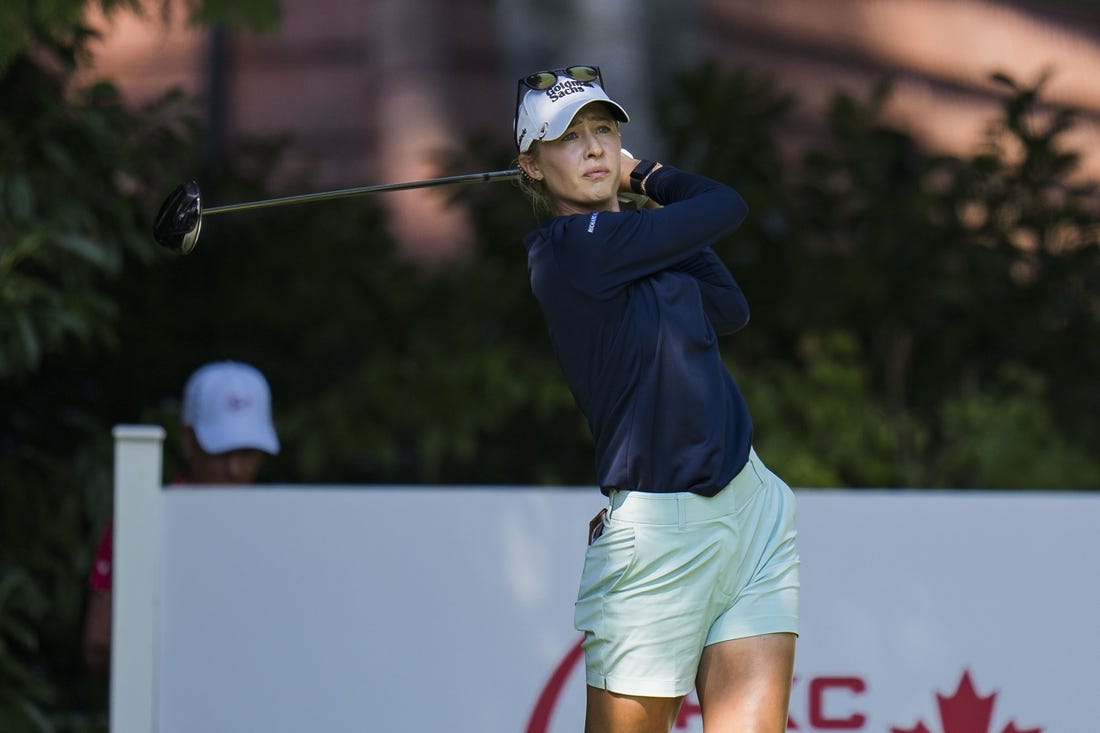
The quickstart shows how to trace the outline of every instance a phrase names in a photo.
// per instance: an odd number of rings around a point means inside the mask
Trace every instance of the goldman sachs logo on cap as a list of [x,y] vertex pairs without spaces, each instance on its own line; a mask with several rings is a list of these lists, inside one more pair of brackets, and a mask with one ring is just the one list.
[[583,82],[575,80],[565,80],[558,83],[546,90],[546,96],[552,103],[573,94],[585,91],[592,86],[592,82]]

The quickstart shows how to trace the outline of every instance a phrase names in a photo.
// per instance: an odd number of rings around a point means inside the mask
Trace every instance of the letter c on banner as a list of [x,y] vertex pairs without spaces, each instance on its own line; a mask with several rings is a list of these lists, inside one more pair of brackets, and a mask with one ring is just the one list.
[[820,677],[811,680],[809,688],[809,712],[810,722],[813,727],[826,730],[857,730],[863,727],[867,717],[860,713],[854,713],[846,718],[829,718],[824,715],[824,697],[825,691],[831,688],[840,688],[856,693],[861,693],[865,691],[866,685],[862,679],[857,677]]

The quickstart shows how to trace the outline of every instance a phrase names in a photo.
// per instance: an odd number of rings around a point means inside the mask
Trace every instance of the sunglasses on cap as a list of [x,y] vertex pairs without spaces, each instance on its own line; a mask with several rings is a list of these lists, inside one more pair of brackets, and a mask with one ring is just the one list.
[[602,88],[604,86],[601,72],[599,66],[583,65],[574,65],[572,66],[540,71],[528,75],[518,80],[515,107],[517,114],[514,122],[513,139],[518,138],[518,111],[526,90],[539,91],[549,90],[557,83],[561,75],[583,83],[594,83]]
[[567,67],[536,72],[519,80],[519,89],[521,93],[523,86],[535,91],[548,89],[556,84],[560,76],[566,76],[580,82],[594,82],[603,87],[603,81],[599,66],[576,65]]

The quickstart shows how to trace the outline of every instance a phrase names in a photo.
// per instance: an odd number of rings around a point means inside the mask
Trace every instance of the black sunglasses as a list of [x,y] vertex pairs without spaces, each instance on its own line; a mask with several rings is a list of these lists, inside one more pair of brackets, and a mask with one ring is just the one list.
[[603,89],[603,80],[599,66],[581,65],[572,66],[536,72],[522,78],[517,83],[517,88],[515,106],[516,113],[514,122],[513,137],[514,142],[518,136],[518,113],[521,102],[526,89],[537,91],[541,91],[549,89],[557,83],[560,76],[566,76],[574,80],[584,83],[595,83]]
[[559,77],[563,75],[582,82],[595,82],[602,87],[603,83],[600,68],[596,66],[577,65],[573,66],[536,72],[519,80],[520,88],[524,86],[533,90],[547,90],[556,84]]

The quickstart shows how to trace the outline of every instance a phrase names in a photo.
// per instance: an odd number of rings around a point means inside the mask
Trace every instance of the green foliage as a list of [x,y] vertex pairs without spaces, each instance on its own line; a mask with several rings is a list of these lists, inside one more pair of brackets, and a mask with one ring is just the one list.
[[[1100,370],[1100,265],[1097,218],[1100,213],[1096,182],[1080,180],[1078,154],[1063,147],[1076,118],[1073,111],[1041,104],[1042,80],[1025,86],[1001,74],[995,77],[1006,90],[1003,116],[993,121],[983,150],[970,159],[928,154],[909,133],[882,122],[891,96],[886,80],[865,100],[837,92],[829,106],[827,134],[792,164],[774,159],[775,146],[737,128],[757,122],[780,126],[788,109],[780,92],[764,91],[766,78],[741,69],[726,76],[706,67],[687,74],[678,86],[692,92],[670,96],[665,120],[672,147],[715,177],[747,188],[756,202],[747,227],[720,249],[753,305],[752,326],[731,339],[726,352],[748,369],[743,386],[757,421],[759,440],[780,450],[775,465],[812,485],[1007,486],[1003,473],[967,471],[962,462],[938,459],[961,449],[989,458],[971,463],[992,469],[997,461],[993,441],[969,441],[960,449],[957,418],[944,405],[970,402],[977,395],[1002,394],[984,425],[1000,425],[996,440],[1020,447],[1036,437],[1012,416],[1022,407],[1051,415],[1048,435],[1071,475],[1036,457],[1035,470],[1023,474],[1030,483],[1096,488],[1100,482],[1086,451],[1100,442],[1100,392],[1094,382]],[[1041,378],[1048,389],[1038,393],[1019,380],[1001,382],[1001,366],[1013,362]],[[786,168],[786,175],[763,176],[757,172],[770,165]],[[783,222],[780,227],[754,229],[753,219]],[[852,409],[829,411],[837,395]],[[846,378],[833,383],[820,381],[829,375]],[[836,333],[844,334],[844,349],[837,346]]]
[[185,136],[194,135],[186,123],[187,104],[171,95],[139,111],[127,109],[107,82],[71,91],[67,84],[80,56],[78,45],[11,59],[0,79],[0,97],[21,101],[5,107],[0,124],[0,401],[6,406],[0,419],[0,604],[0,730],[93,730],[102,724],[102,705],[93,704],[97,682],[83,675],[79,643],[84,587],[95,537],[108,508],[110,450],[85,376],[66,367],[93,353],[101,358],[117,345],[118,295],[112,286],[129,261],[141,266],[148,262],[149,190],[179,158]]
[[873,392],[867,370],[856,339],[845,331],[805,336],[800,344],[798,364],[769,364],[765,369],[741,371],[731,367],[754,414],[756,448],[780,469],[786,482],[802,487],[868,486],[882,487],[918,485],[921,474],[911,449],[924,443],[927,433],[908,416],[888,415]]
[[[95,8],[109,18],[121,10],[145,17],[148,4],[140,0],[28,0],[3,3],[0,7],[0,74],[5,73],[12,62],[32,49],[51,49],[67,47],[82,51],[81,41],[87,34],[86,13]],[[166,17],[175,3],[185,3],[192,23],[219,24],[232,28],[266,31],[276,28],[281,16],[278,0],[159,0],[160,15]]]
[[281,22],[281,8],[277,0],[190,0],[192,22],[201,25],[220,25],[230,28],[270,31],[275,30]]
[[[106,507],[102,490],[110,485],[110,443],[106,433],[87,431],[88,440],[70,463],[61,460],[53,450],[26,445],[15,455],[0,454],[0,473],[3,489],[0,493],[0,708],[0,729],[7,731],[88,732],[105,730],[105,680],[90,678],[83,672],[80,646],[85,583],[94,546],[92,527],[98,527]],[[65,430],[62,419],[56,429]]]
[[1008,91],[1004,115],[990,125],[984,149],[943,193],[941,208],[957,213],[955,226],[970,245],[956,263],[969,280],[970,292],[958,295],[958,311],[975,302],[983,305],[954,326],[974,378],[991,379],[1004,363],[1019,363],[1042,375],[1050,388],[1048,396],[1058,421],[1083,438],[1086,445],[1100,445],[1100,390],[1096,390],[1096,376],[1100,371],[1100,229],[1096,224],[1100,216],[1097,181],[1081,179],[1078,152],[1065,149],[1065,138],[1076,120],[1075,111],[1042,105],[1039,94],[1045,78],[1030,86],[1022,86],[1002,74],[995,77]]
[[748,203],[751,214],[738,231],[716,247],[724,259],[736,271],[753,307],[753,339],[737,339],[738,358],[755,361],[769,358],[778,351],[792,355],[790,344],[796,342],[804,315],[786,294],[797,287],[790,275],[799,271],[788,260],[799,255],[792,202],[792,168],[785,160],[776,133],[796,110],[796,100],[769,76],[746,69],[722,70],[710,62],[682,73],[667,95],[657,100],[657,119],[669,146],[669,161],[684,169],[696,171],[734,186]]
[[93,348],[109,343],[117,310],[108,283],[119,273],[124,257],[148,260],[146,228],[150,182],[164,177],[164,168],[179,158],[181,140],[177,120],[184,120],[181,100],[171,96],[135,113],[122,106],[116,90],[106,82],[64,97],[67,71],[59,75],[24,56],[13,62],[0,82],[4,98],[20,99],[20,104],[8,106],[0,124],[0,379],[20,378],[36,370],[44,357],[70,348],[74,342]]
[[946,400],[941,408],[943,441],[937,467],[941,475],[953,477],[959,485],[981,485],[999,488],[1025,489],[1046,488],[1071,489],[1097,489],[1100,475],[1100,460],[1078,436],[1057,423],[1048,400],[1048,386],[1042,376],[1021,366],[1008,364],[999,370],[997,379],[986,390]]
[[17,564],[0,567],[0,636],[4,641],[5,654],[0,660],[0,674],[4,683],[0,695],[0,720],[11,721],[24,728],[32,726],[41,730],[48,730],[48,724],[42,712],[42,705],[49,702],[50,694],[48,685],[33,674],[33,668],[20,662],[38,652],[38,627],[47,608],[47,599],[29,573]]
[[869,361],[871,379],[886,410],[898,415],[910,409],[912,388],[926,373],[935,384],[947,376],[941,373],[916,372],[915,359],[935,358],[942,348],[954,350],[957,344],[944,343],[943,325],[954,316],[936,295],[943,288],[957,284],[946,271],[945,260],[967,243],[947,236],[932,211],[933,201],[925,192],[926,181],[942,172],[943,160],[924,155],[910,135],[884,125],[880,120],[889,98],[889,84],[882,84],[865,104],[844,93],[835,95],[828,113],[828,137],[805,155],[797,195],[803,253],[791,259],[803,263],[797,276],[800,299],[816,305],[802,316],[803,327],[812,330],[831,329],[843,323],[857,336]]
[[744,69],[722,70],[713,62],[706,62],[697,68],[683,72],[666,96],[657,101],[657,121],[670,143],[670,158],[686,169],[709,175],[736,173],[731,183],[752,200],[752,191],[760,190],[761,195],[779,193],[785,184],[783,158],[775,131],[776,125],[786,120],[795,108],[795,98],[779,88],[773,78]]
[[75,48],[58,48],[52,55],[20,56],[11,61],[0,80],[0,97],[21,101],[5,108],[0,125],[0,401],[6,406],[0,421],[0,707],[0,729],[7,731],[88,731],[102,728],[102,681],[87,678],[81,666],[80,634],[85,582],[96,535],[108,511],[110,445],[99,416],[94,414],[87,375],[65,369],[91,354],[101,359],[117,346],[119,299],[114,283],[129,261],[142,268],[149,260],[150,191],[178,161],[193,127],[186,124],[188,104],[172,95],[140,110],[126,109],[113,86],[102,82],[86,89],[68,90],[68,80],[80,55]]
[[1096,489],[1100,463],[1088,448],[1087,443],[1054,419],[1047,382],[1040,374],[1018,365],[1005,365],[987,387],[944,399],[933,417],[925,421],[913,415],[888,415],[871,389],[863,357],[852,334],[837,332],[820,337],[807,336],[801,345],[798,365],[773,365],[763,371],[732,369],[753,409],[757,449],[776,464],[790,484],[802,487],[980,487],[1006,489]]

